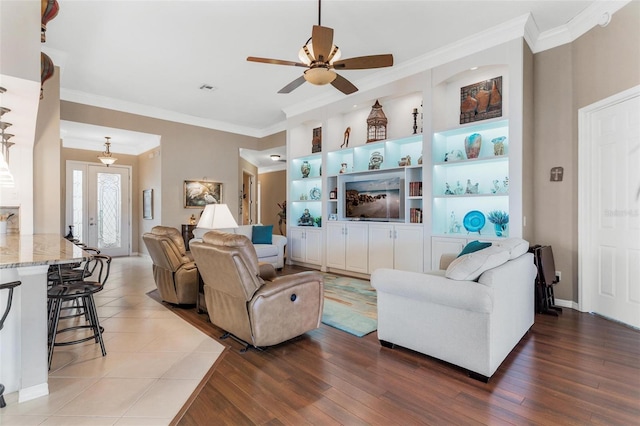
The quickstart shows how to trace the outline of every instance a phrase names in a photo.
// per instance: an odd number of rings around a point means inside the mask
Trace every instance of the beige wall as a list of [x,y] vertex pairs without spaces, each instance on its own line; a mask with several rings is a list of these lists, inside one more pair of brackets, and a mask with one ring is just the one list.
[[[607,28],[595,27],[572,43],[539,53],[534,56],[534,88],[535,118],[534,137],[535,141],[534,160],[535,237],[532,243],[553,245],[556,269],[562,272],[562,282],[556,287],[555,296],[560,299],[578,301],[578,184],[578,109],[640,84],[640,38],[637,33],[640,22],[640,2],[632,2],[615,14]],[[564,180],[560,182],[550,182],[550,168],[556,166],[564,166]]]
[[[148,157],[142,162],[143,167],[134,167],[133,174],[136,183],[133,188],[132,199],[134,210],[134,222],[133,246],[138,245],[133,251],[147,252],[140,242],[141,229],[145,230],[150,229],[151,222],[141,220],[140,204],[142,199],[141,191],[153,185],[155,202],[154,223],[161,221],[163,225],[175,227],[181,230],[181,225],[187,223],[192,213],[199,217],[201,209],[184,209],[183,194],[184,180],[204,179],[223,183],[223,199],[237,219],[240,169],[238,160],[240,147],[256,149],[258,143],[256,138],[116,111],[64,101],[61,101],[60,118],[65,120],[160,135],[161,143],[155,158],[149,161],[148,153],[140,155]],[[139,186],[138,181],[144,182],[144,188]],[[118,154],[119,161],[126,156]]]
[[258,177],[260,184],[261,192],[260,196],[261,202],[261,222],[266,225],[274,225],[274,234],[286,235],[286,223],[281,225],[282,234],[278,225],[279,218],[278,213],[281,209],[277,206],[286,200],[286,170],[274,172],[262,173]]
[[140,208],[139,221],[139,232],[137,236],[138,242],[139,252],[149,254],[143,242],[142,237],[143,233],[150,232],[154,226],[162,224],[162,210],[160,207],[162,204],[162,185],[161,183],[162,173],[160,161],[160,148],[156,148],[138,156],[138,164],[137,175],[139,183],[139,188],[137,194],[132,198],[137,198],[137,202],[142,206],[142,190],[153,189],[153,219],[142,219],[142,207]]
[[62,197],[62,187],[65,181],[61,179],[61,166],[60,141],[60,85],[59,81],[60,75],[59,67],[55,67],[54,75],[45,82],[42,99],[38,109],[33,156],[34,166],[33,181],[33,233],[49,233],[65,235],[65,227],[62,208],[55,209],[50,206],[58,206]]

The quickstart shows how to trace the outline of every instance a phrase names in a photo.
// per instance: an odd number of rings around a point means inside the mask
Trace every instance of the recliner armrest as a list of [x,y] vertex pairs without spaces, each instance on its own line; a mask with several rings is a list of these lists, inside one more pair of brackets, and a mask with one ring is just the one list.
[[322,274],[312,271],[306,271],[290,275],[280,276],[260,288],[256,294],[256,295],[269,296],[296,286],[302,283],[306,283],[312,281],[319,281],[323,287],[323,279]]
[[259,265],[259,276],[265,281],[273,281],[277,276],[274,266],[270,263],[260,262]]

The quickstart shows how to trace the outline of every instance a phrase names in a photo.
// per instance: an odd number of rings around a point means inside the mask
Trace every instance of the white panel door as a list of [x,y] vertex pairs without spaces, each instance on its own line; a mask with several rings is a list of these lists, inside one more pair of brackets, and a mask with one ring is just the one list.
[[423,257],[424,245],[423,232],[422,228],[415,226],[407,226],[395,225],[394,230],[394,269],[423,273]]
[[346,234],[345,247],[346,253],[345,266],[346,270],[363,273],[368,273],[368,224],[360,224],[350,223],[345,225]]
[[125,167],[88,165],[88,245],[100,249],[101,253],[113,256],[128,256],[130,252],[130,227],[129,168]]
[[328,267],[340,269],[345,269],[346,248],[345,243],[345,225],[341,223],[326,223],[327,234],[326,235],[326,263]]
[[579,148],[587,151],[581,154],[581,210],[581,218],[588,219],[580,222],[588,228],[580,230],[581,246],[581,290],[586,293],[581,300],[585,306],[580,309],[591,311],[636,327],[640,327],[640,121],[640,93],[633,96],[614,100],[584,115],[581,111],[581,130],[588,134],[581,136],[581,141],[587,142]]

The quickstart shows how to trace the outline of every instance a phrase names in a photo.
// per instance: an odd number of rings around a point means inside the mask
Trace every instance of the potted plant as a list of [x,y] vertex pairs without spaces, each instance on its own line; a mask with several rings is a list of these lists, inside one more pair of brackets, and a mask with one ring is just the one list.
[[321,216],[319,216],[314,219],[315,223],[318,227],[322,227],[321,226],[322,219]]
[[509,216],[506,212],[498,210],[494,210],[489,212],[487,217],[490,222],[494,224],[495,233],[498,237],[502,237],[505,232],[506,234],[507,225],[509,221]]

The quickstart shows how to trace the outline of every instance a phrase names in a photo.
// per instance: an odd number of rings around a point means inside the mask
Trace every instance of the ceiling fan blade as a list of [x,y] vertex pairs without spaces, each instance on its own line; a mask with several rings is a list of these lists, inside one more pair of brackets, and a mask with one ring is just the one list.
[[326,62],[329,57],[333,43],[333,29],[328,27],[323,27],[318,25],[314,25],[312,32],[312,42],[315,59],[317,61]]
[[268,58],[253,57],[249,56],[251,57],[247,57],[247,61],[254,62],[273,64],[280,65],[297,66],[306,68],[307,66],[306,64],[298,62],[281,60]]
[[375,55],[356,57],[337,61],[333,63],[333,68],[338,69],[350,70],[361,69],[366,69],[388,67],[393,65],[393,54],[382,54],[380,55]]
[[298,78],[287,85],[280,90],[279,89],[278,93],[285,94],[289,93],[295,89],[300,86],[306,81],[303,75]]
[[331,83],[334,87],[342,92],[347,95],[351,94],[359,90],[356,86],[355,86],[345,78],[339,75],[337,75],[335,80]]

